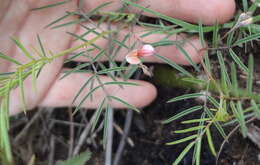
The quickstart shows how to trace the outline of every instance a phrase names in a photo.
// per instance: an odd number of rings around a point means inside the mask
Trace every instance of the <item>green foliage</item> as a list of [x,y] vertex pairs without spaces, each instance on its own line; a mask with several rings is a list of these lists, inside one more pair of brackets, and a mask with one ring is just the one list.
[[57,162],[57,165],[85,165],[87,161],[91,158],[91,152],[87,151],[81,153],[80,154],[73,157],[67,160],[63,161],[61,161]]
[[[192,140],[178,157],[173,164],[178,164],[185,155],[194,147],[194,154],[193,161],[198,165],[200,164],[200,156],[203,136],[207,139],[208,146],[212,154],[216,157],[217,151],[214,142],[214,136],[211,135],[211,128],[216,127],[220,135],[226,140],[227,137],[222,124],[233,121],[240,126],[241,133],[245,138],[247,135],[247,128],[246,123],[248,119],[255,116],[259,118],[260,94],[255,93],[253,88],[254,72],[254,59],[252,55],[249,55],[247,66],[239,55],[235,51],[235,47],[240,47],[252,41],[259,40],[260,36],[260,31],[251,33],[250,29],[257,26],[257,24],[252,24],[245,27],[237,27],[233,30],[227,33],[226,46],[221,47],[223,39],[220,35],[220,29],[227,28],[232,28],[231,24],[229,23],[222,25],[216,25],[213,27],[206,27],[206,30],[201,24],[196,27],[187,25],[180,22],[174,22],[174,23],[199,34],[202,45],[204,42],[204,32],[212,32],[213,39],[209,44],[213,47],[212,49],[218,58],[218,63],[220,70],[220,79],[215,79],[212,67],[212,63],[207,53],[205,57],[203,65],[207,78],[203,79],[195,78],[195,74],[191,77],[177,76],[177,73],[173,73],[173,77],[179,77],[166,83],[173,83],[177,86],[184,87],[177,84],[185,84],[186,86],[195,90],[206,90],[205,94],[200,92],[196,93],[186,94],[170,99],[167,103],[172,103],[178,101],[203,97],[206,101],[202,107],[197,106],[184,110],[168,119],[162,122],[168,124],[178,119],[183,124],[192,124],[192,126],[182,130],[175,130],[174,133],[183,133],[181,134],[197,131],[197,134],[188,135],[184,138],[167,143],[167,145],[174,145]],[[182,121],[184,116],[191,113],[198,112],[199,109],[203,109],[201,118]],[[238,69],[246,75],[246,88],[238,83]],[[148,9],[144,10],[141,6],[135,5],[138,8],[167,20],[170,21],[168,17],[157,13]],[[243,0],[244,11],[255,11],[253,3],[250,8],[248,2]],[[190,76],[190,73],[183,69],[180,69],[166,60],[162,60],[169,64],[186,76]],[[226,50],[228,50],[228,54],[232,60],[231,65],[227,64],[226,61]],[[244,38],[242,34],[238,37],[234,35],[235,31],[246,33]],[[249,104],[243,104],[249,101],[251,104],[248,108],[244,108]],[[257,20],[258,16],[253,16],[254,20]],[[126,3],[131,4],[131,2]]]
[[[74,39],[82,42],[82,44],[55,54],[46,51],[39,34],[36,36],[40,50],[33,47],[34,53],[29,52],[18,38],[13,37],[11,38],[29,62],[24,64],[11,57],[0,52],[0,58],[15,65],[17,69],[13,72],[0,73],[0,96],[1,100],[0,109],[0,155],[1,163],[7,165],[12,165],[13,161],[8,132],[9,128],[9,108],[10,100],[9,96],[11,91],[16,88],[20,88],[20,99],[25,113],[26,111],[26,105],[24,81],[31,75],[35,92],[36,90],[36,80],[43,67],[57,58],[71,53],[81,48],[85,49],[63,62],[67,63],[81,56],[87,58],[90,62],[77,65],[75,68],[64,72],[62,79],[76,72],[87,72],[93,75],[85,82],[77,93],[73,101],[74,104],[83,93],[84,89],[88,88],[89,92],[83,96],[76,108],[74,113],[78,112],[86,101],[93,99],[94,93],[98,90],[103,90],[104,96],[97,109],[94,114],[94,118],[90,123],[92,127],[92,132],[96,129],[101,120],[103,120],[103,144],[105,145],[108,132],[108,115],[111,109],[111,102],[118,102],[135,111],[140,112],[137,108],[122,99],[106,92],[106,86],[115,86],[121,88],[125,86],[135,86],[139,84],[128,82],[127,81],[137,70],[139,66],[128,66],[124,60],[120,65],[115,62],[115,58],[123,47],[131,51],[144,41],[139,41],[144,37],[155,34],[167,34],[166,37],[159,41],[151,43],[154,47],[175,46],[186,58],[196,72],[205,73],[205,79],[197,78],[195,73],[191,73],[184,67],[177,64],[169,59],[158,54],[155,57],[175,69],[172,75],[167,71],[167,80],[172,78],[174,85],[181,87],[192,88],[198,92],[183,95],[170,99],[167,103],[172,103],[183,100],[198,98],[205,98],[204,105],[197,105],[186,109],[162,122],[164,124],[168,124],[180,120],[182,124],[191,125],[190,127],[182,130],[175,130],[174,133],[181,134],[190,134],[183,138],[167,143],[167,145],[176,145],[189,142],[188,144],[173,163],[175,165],[179,164],[184,157],[193,147],[193,162],[197,165],[201,164],[200,160],[203,143],[207,143],[212,154],[216,156],[217,152],[212,133],[212,128],[215,127],[224,139],[228,138],[222,125],[231,122],[239,125],[243,136],[247,137],[247,128],[246,124],[248,116],[260,118],[260,94],[254,92],[253,84],[254,80],[254,58],[250,54],[247,62],[235,51],[237,47],[242,47],[250,43],[252,44],[260,39],[260,27],[257,23],[260,19],[260,15],[252,16],[253,23],[246,26],[239,26],[239,15],[235,21],[227,23],[223,25],[205,26],[201,24],[195,25],[162,14],[128,0],[123,0],[124,6],[130,5],[130,6],[138,9],[142,12],[146,12],[161,19],[158,24],[145,23],[138,20],[138,14],[129,13],[125,13],[120,10],[113,12],[102,12],[99,10],[111,4],[110,2],[102,4],[87,13],[83,12],[80,7],[78,11],[64,11],[64,15],[50,22],[45,28],[59,28],[75,24],[79,24],[86,32],[80,36],[76,34],[68,32]],[[199,35],[201,44],[208,50],[202,63],[201,67],[193,62],[187,52],[181,47],[183,41],[179,42],[173,41],[168,38],[182,32]],[[127,26],[135,25],[137,23],[142,26],[150,28],[138,40],[131,44],[126,41],[132,38],[137,38],[133,32],[126,33],[124,38],[120,40],[115,37],[117,33]],[[82,165],[90,158],[90,152],[87,151],[66,161],[60,162],[57,165],[67,165],[71,164]],[[252,4],[245,0],[241,0],[243,5],[243,11],[255,13],[259,0]],[[98,24],[90,28],[81,23],[87,21],[92,23],[90,19],[97,16],[100,17]],[[31,10],[40,10],[65,4],[71,0],[67,0],[33,9]],[[100,38],[106,39],[109,43],[108,48],[101,48],[94,42]],[[201,114],[201,118],[197,118],[184,121],[183,117],[195,112]],[[216,69],[212,59],[212,54],[216,54],[218,63],[220,74],[216,76],[215,73]],[[247,78],[246,84],[240,85],[238,75],[241,71]],[[208,42],[209,48],[205,47],[205,34],[211,34],[212,40]],[[103,82],[99,79],[101,75],[108,75],[112,80],[108,82]],[[103,58],[107,59],[110,65],[108,67],[99,62]],[[59,23],[72,16],[76,17],[74,20],[60,24]],[[90,34],[95,35],[94,39],[88,40],[84,39],[85,36]],[[118,23],[118,29],[111,30],[111,23]],[[99,25],[105,22],[108,24],[108,29],[102,29]],[[95,50],[100,52],[94,57],[88,56]],[[168,21],[172,25],[165,25],[163,20]],[[231,61],[230,65],[227,64],[227,60]],[[222,31],[228,31],[223,35]],[[95,87],[93,83],[99,83]],[[124,80],[118,81],[119,77]],[[90,66],[92,69],[85,69]],[[204,137],[208,141],[203,141]]]
[[[22,64],[1,53],[0,58],[7,60],[17,65],[16,72],[9,73],[5,74],[1,73],[0,86],[0,96],[1,100],[0,113],[1,111],[0,119],[0,123],[1,136],[0,140],[1,160],[2,164],[11,165],[13,162],[8,132],[9,128],[9,96],[12,89],[19,87],[20,89],[20,96],[22,104],[22,107],[24,107],[24,112],[26,112],[26,108],[25,91],[23,83],[28,76],[32,75],[33,77],[34,85],[38,74],[45,65],[51,62],[58,57],[63,56],[78,49],[94,43],[97,39],[106,35],[111,32],[103,32],[98,36],[80,45],[63,51],[54,55],[50,56],[46,56],[46,55],[42,45],[40,51],[43,56],[33,57],[29,52],[18,39],[13,39],[16,45],[21,49],[24,54],[30,61],[26,64]],[[41,46],[40,38],[38,35],[38,41]]]

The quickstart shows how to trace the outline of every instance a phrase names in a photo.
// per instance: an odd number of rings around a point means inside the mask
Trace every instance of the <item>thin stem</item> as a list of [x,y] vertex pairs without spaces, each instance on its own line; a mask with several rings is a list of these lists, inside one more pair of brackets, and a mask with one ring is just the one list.
[[108,120],[108,126],[107,131],[108,129],[107,140],[106,146],[105,159],[105,165],[112,165],[112,153],[113,137],[113,121],[114,111],[109,105]]

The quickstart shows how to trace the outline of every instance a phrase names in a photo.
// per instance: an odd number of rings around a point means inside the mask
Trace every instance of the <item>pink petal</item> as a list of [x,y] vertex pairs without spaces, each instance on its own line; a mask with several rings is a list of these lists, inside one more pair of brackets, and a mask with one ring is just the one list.
[[140,64],[141,62],[141,60],[136,56],[131,55],[127,55],[126,57],[126,61],[131,64]]
[[149,56],[154,55],[155,51],[154,47],[152,45],[148,44],[144,45],[143,46],[138,52],[138,56],[143,57],[145,57]]

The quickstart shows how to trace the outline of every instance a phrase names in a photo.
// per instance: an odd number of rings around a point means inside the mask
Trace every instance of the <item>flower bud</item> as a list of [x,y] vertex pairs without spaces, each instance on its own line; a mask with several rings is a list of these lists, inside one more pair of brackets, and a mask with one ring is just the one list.
[[241,13],[241,15],[239,17],[238,22],[238,26],[245,26],[249,25],[253,23],[252,13],[251,12],[247,12],[245,13]]
[[148,44],[144,45],[143,46],[139,51],[138,49],[138,56],[141,57],[145,57],[149,56],[154,55],[155,51],[154,47],[152,45]]
[[253,18],[251,17],[247,19],[240,22],[239,25],[240,26],[245,26],[249,25],[253,23]]

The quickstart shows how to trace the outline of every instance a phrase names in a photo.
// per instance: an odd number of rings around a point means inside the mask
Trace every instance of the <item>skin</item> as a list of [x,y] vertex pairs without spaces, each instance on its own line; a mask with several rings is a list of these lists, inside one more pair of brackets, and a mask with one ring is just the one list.
[[[37,1],[31,0],[0,0],[0,51],[14,58],[22,63],[28,62],[28,60],[14,44],[10,39],[10,36],[15,36],[31,51],[30,45],[36,46],[37,40],[36,35],[40,34],[44,47],[53,52],[58,52],[82,43],[78,41],[73,41],[72,37],[65,32],[71,32],[79,35],[85,32],[79,25],[68,26],[54,30],[44,28],[46,25],[59,17],[64,15],[64,11],[73,11],[77,8],[78,2],[74,1],[52,8],[35,11],[31,11],[30,9],[47,5],[50,2],[41,0]],[[32,109],[37,106],[54,107],[70,106],[73,99],[80,88],[91,75],[84,73],[75,73],[61,80],[58,78],[62,76],[62,64],[67,57],[61,57],[44,67],[37,81],[37,92],[33,91],[31,79],[24,80],[26,101],[28,109]],[[201,21],[205,24],[209,25],[217,22],[223,23],[232,18],[235,10],[235,4],[234,0],[157,0],[142,0],[139,4],[172,17],[195,23]],[[152,84],[143,81],[129,80],[137,83],[141,86],[125,86],[123,90],[116,86],[110,86],[106,88],[107,93],[118,97],[138,107],[143,107],[151,103],[156,96],[156,89]],[[182,46],[190,55],[193,61],[197,63],[201,60],[201,53],[198,52],[202,47],[197,37],[193,37],[186,40],[188,41]],[[173,46],[156,48],[156,52],[171,59],[177,63],[185,65],[188,63],[182,54]],[[15,89],[11,93],[10,115],[21,112],[21,105],[19,97],[19,89]],[[88,108],[96,108],[104,96],[103,90],[97,90],[94,94],[92,101],[87,101],[82,105]],[[84,10],[88,11],[103,3],[108,0],[98,0],[94,1],[86,0],[83,3]],[[9,72],[14,71],[15,65],[0,59],[0,72]],[[120,0],[111,0],[114,2],[104,9],[104,11],[112,11],[121,6]],[[152,35],[144,39],[151,42],[156,41],[163,35]],[[124,60],[127,50],[124,49],[119,52],[118,61]],[[103,48],[107,45],[107,41],[103,39],[99,39],[96,44]],[[114,108],[124,108],[124,105],[117,102],[110,102]],[[133,30],[139,35],[144,29],[136,26]],[[159,62],[153,57],[149,57],[144,60],[150,62]],[[179,36],[172,36],[172,40],[184,39],[185,35]],[[119,33],[119,38],[122,38],[127,32],[127,28]],[[111,81],[108,77],[101,76],[101,81],[106,82]],[[86,89],[75,104],[87,93],[89,89]],[[96,36],[90,34],[84,38],[90,39]],[[64,21],[65,23],[76,18],[71,17]],[[78,58],[74,61],[86,61],[86,59]],[[135,9],[128,9],[132,12],[139,12]],[[50,3],[59,2],[58,0],[54,0]],[[103,23],[100,27],[107,27]],[[97,52],[93,51],[93,57]],[[95,81],[94,86],[99,85]],[[90,27],[89,23],[84,24]]]

